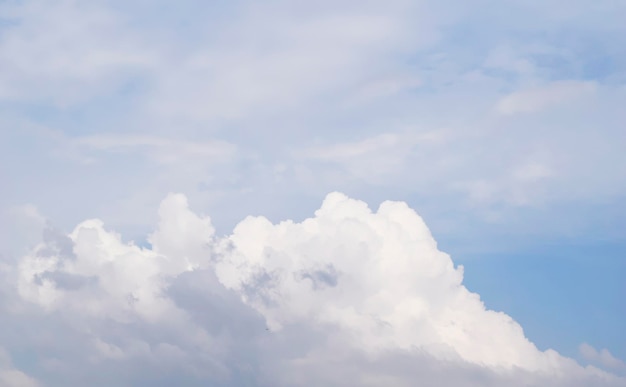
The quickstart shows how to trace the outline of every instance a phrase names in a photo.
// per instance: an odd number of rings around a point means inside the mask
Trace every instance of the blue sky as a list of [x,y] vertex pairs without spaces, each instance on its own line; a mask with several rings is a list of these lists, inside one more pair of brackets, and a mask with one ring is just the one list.
[[[36,247],[51,243],[41,236],[46,226],[78,245],[80,224],[87,219],[100,219],[108,230],[159,255],[168,243],[149,241],[156,224],[166,218],[156,210],[170,193],[184,193],[193,212],[210,216],[217,237],[236,238],[233,228],[249,216],[263,216],[275,223],[289,219],[297,223],[312,216],[329,192],[339,191],[376,209],[385,200],[404,201],[422,217],[441,249],[465,269],[464,286],[479,294],[488,309],[505,312],[521,325],[528,339],[543,351],[550,348],[567,357],[617,375],[625,376],[626,264],[626,128],[626,3],[611,0],[407,1],[264,2],[136,1],[6,1],[0,4],[0,248],[4,277],[21,278]],[[19,369],[43,385],[59,385],[80,377],[60,367],[53,373],[49,360],[20,361],[19,345],[44,353],[37,341],[3,342],[0,335],[0,347]],[[2,289],[2,314],[16,325],[24,317],[8,304],[50,306],[26,291],[25,284],[11,280]],[[268,321],[287,321],[293,310],[273,311],[251,303],[228,310],[253,309]],[[78,345],[69,352],[47,354],[62,364],[89,346]],[[81,321],[85,317],[62,302],[55,313],[64,311]],[[217,270],[217,281],[234,292],[247,292],[229,283]],[[182,274],[168,267],[161,274],[175,283]],[[144,384],[130,370],[119,383]],[[86,266],[62,269],[73,275],[86,275]],[[181,338],[168,331],[174,346],[185,352]],[[54,320],[60,332],[72,332],[71,325]],[[48,284],[69,298],[59,281]],[[140,370],[142,362],[123,365]],[[178,226],[195,218],[185,215]]]

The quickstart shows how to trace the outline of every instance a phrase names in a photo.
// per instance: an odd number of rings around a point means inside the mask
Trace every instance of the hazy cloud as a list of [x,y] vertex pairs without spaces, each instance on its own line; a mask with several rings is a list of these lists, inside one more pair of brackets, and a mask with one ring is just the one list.
[[500,113],[508,115],[518,113],[530,113],[542,110],[555,105],[593,93],[596,89],[596,85],[594,82],[570,81],[561,81],[544,86],[513,93],[501,99],[498,103],[497,108]]

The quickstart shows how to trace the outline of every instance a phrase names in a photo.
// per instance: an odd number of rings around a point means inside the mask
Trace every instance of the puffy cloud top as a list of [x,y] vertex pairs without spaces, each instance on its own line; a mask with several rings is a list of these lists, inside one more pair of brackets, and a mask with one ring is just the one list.
[[[154,383],[175,374],[188,384],[210,381],[224,385],[242,385],[244,379],[253,385],[340,385],[349,376],[354,385],[414,385],[415,380],[439,380],[441,385],[501,385],[521,382],[525,385],[624,385],[624,380],[592,367],[585,368],[551,350],[541,352],[524,335],[521,326],[506,314],[486,309],[479,296],[463,287],[463,267],[455,267],[448,254],[440,252],[424,220],[404,203],[386,201],[374,213],[366,203],[331,192],[312,218],[275,224],[262,217],[248,217],[238,224],[231,235],[218,238],[209,218],[193,214],[184,195],[169,195],[160,205],[157,229],[149,238],[150,248],[127,243],[97,220],[84,221],[68,236],[55,234],[21,259],[13,270],[17,275],[17,296],[50,318],[58,319],[85,353],[88,369],[132,367],[131,376],[148,367],[159,367],[160,380],[119,376],[121,384]],[[52,386],[69,382],[77,370],[47,374]],[[24,311],[11,314],[17,319]],[[44,372],[33,366],[35,374]]]

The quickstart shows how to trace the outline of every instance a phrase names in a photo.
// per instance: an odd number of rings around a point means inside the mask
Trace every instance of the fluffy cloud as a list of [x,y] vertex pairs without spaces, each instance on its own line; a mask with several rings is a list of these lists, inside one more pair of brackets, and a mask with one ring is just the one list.
[[582,343],[579,348],[579,351],[583,358],[593,364],[597,364],[598,365],[609,369],[622,370],[626,369],[626,363],[612,355],[611,352],[606,349],[598,350],[592,346],[586,343]]
[[[463,287],[463,267],[456,267],[448,255],[441,253],[423,220],[404,203],[386,201],[374,213],[365,203],[336,192],[328,195],[316,215],[301,222],[286,221],[274,224],[262,217],[249,217],[240,222],[229,236],[217,236],[209,218],[192,213],[183,195],[170,195],[160,204],[158,225],[149,238],[149,248],[126,242],[96,219],[81,223],[68,235],[48,231],[46,240],[12,266],[7,264],[2,272],[8,281],[2,293],[8,324],[29,338],[19,344],[41,354],[24,365],[47,385],[66,385],[89,379],[91,385],[168,385],[202,385],[307,386],[314,385],[395,386],[414,385],[467,386],[533,385],[576,386],[622,386],[626,381],[592,367],[585,368],[551,350],[541,352],[525,337],[521,326],[506,314],[486,309],[479,296]],[[9,351],[18,351],[17,342],[4,338]],[[35,331],[45,326],[45,333]]]

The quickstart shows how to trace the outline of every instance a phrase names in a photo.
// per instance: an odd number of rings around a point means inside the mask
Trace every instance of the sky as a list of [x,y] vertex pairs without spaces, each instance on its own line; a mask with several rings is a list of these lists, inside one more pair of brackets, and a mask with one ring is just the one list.
[[274,386],[519,386],[626,386],[626,205],[626,3],[618,0],[522,0],[249,1],[6,0],[0,6],[0,386],[155,386],[159,385]]

